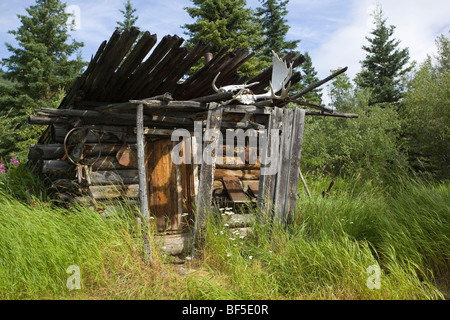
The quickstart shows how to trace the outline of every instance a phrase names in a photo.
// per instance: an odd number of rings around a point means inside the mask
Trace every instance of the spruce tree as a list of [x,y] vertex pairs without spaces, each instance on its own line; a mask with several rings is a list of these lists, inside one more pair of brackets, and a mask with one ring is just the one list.
[[16,82],[19,90],[35,100],[40,99],[49,100],[57,93],[60,88],[66,89],[80,72],[84,65],[79,54],[76,59],[70,59],[84,44],[74,40],[70,43],[69,27],[66,22],[71,15],[65,12],[66,4],[58,0],[36,0],[36,4],[26,9],[28,15],[18,15],[22,25],[16,30],[9,31],[15,38],[18,43],[18,48],[6,43],[8,51],[12,53],[10,57],[2,60],[2,64],[7,68],[5,77]]
[[[310,56],[308,52],[304,52],[305,61],[301,65],[301,72],[302,78],[298,85],[292,90],[295,95],[295,91],[299,92],[305,89],[319,81],[319,79],[317,76],[317,72],[314,67]],[[305,94],[307,95],[302,96],[302,100],[315,104],[320,105],[322,102],[322,88],[317,88]]]
[[288,12],[286,6],[289,2],[289,0],[260,0],[261,6],[256,9],[256,14],[263,31],[263,41],[261,49],[261,55],[270,61],[271,57],[271,51],[273,50],[279,54],[283,55],[290,51],[295,49],[300,41],[301,40],[287,41],[286,36],[290,28],[287,24],[287,20],[285,18]]
[[30,142],[38,137],[37,129],[27,124],[28,115],[33,114],[35,109],[43,107],[57,107],[69,86],[85,65],[79,51],[83,44],[74,40],[70,41],[70,26],[66,25],[70,14],[65,12],[66,4],[58,0],[36,0],[35,4],[26,9],[28,15],[17,15],[21,23],[19,29],[8,32],[15,36],[18,46],[6,44],[11,56],[2,60],[2,65],[6,67],[4,77],[12,82],[12,85],[0,85],[0,116],[3,125],[0,135],[0,157],[12,152],[19,155],[25,153]]
[[[182,25],[182,28],[186,30],[184,33],[190,38],[186,41],[188,46],[194,46],[201,40],[213,45],[211,52],[214,54],[227,45],[230,49],[241,48],[248,48],[253,51],[261,47],[262,39],[261,29],[254,16],[254,11],[246,7],[246,0],[223,0],[219,1],[203,0],[192,0],[194,7],[184,7],[191,18],[195,19],[195,23]],[[253,58],[241,67],[242,74],[252,75],[261,71],[262,65],[258,59]]]
[[122,21],[117,21],[117,27],[123,31],[127,29],[129,29],[134,26],[139,17],[134,15],[137,10],[135,8],[134,9],[130,0],[126,0],[128,1],[124,4],[124,10],[119,10],[123,15],[124,20]]
[[435,57],[437,61],[437,65],[436,67],[438,72],[443,74],[450,71],[450,39],[448,38],[443,34],[441,34],[435,41],[437,48],[438,53],[436,57]]
[[371,45],[361,47],[367,52],[365,59],[361,61],[362,69],[355,79],[359,87],[364,88],[368,88],[372,90],[372,96],[369,103],[371,105],[383,103],[396,103],[401,99],[405,89],[402,79],[411,69],[411,66],[407,66],[409,59],[409,51],[407,48],[399,49],[400,41],[392,37],[396,26],[391,25],[387,26],[381,7],[377,6],[374,13],[375,23],[375,29],[371,32],[372,38],[366,37]]

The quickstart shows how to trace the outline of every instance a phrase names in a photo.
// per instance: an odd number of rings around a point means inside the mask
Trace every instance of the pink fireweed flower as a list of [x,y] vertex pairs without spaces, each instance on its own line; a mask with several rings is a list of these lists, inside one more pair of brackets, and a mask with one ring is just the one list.
[[19,165],[20,163],[18,159],[14,158],[10,158],[10,164],[13,165]]
[[6,174],[5,164],[1,163],[0,164],[0,174]]

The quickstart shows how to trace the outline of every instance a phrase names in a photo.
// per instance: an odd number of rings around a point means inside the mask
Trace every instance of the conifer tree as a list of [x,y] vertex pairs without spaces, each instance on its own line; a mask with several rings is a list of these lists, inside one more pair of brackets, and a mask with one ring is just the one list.
[[362,47],[367,53],[365,59],[361,61],[362,69],[355,80],[359,87],[364,88],[372,89],[372,96],[369,103],[372,105],[382,103],[396,103],[401,99],[405,89],[402,79],[413,67],[407,66],[409,59],[409,51],[407,48],[399,49],[400,41],[392,37],[396,26],[391,25],[387,26],[381,7],[377,6],[374,13],[375,23],[375,29],[371,32],[372,38],[366,37],[370,44]]
[[[190,17],[196,20],[194,23],[184,25],[181,27],[187,31],[183,32],[190,38],[186,41],[188,46],[194,46],[201,40],[213,45],[211,52],[214,54],[222,48],[227,46],[231,49],[240,48],[248,48],[253,51],[261,47],[262,41],[261,29],[254,16],[254,11],[246,7],[246,0],[223,0],[219,1],[203,0],[191,0],[194,6],[185,8]],[[259,60],[254,58],[241,67],[242,74],[252,75],[260,72],[262,67]]]
[[131,1],[127,0],[127,1],[124,5],[124,10],[118,10],[123,14],[124,20],[122,21],[117,21],[117,27],[123,31],[127,29],[129,29],[134,26],[139,17],[134,15],[137,10],[132,5]]
[[18,48],[6,43],[7,49],[13,54],[8,58],[3,59],[2,63],[6,68],[5,77],[16,82],[19,90],[35,100],[40,99],[50,100],[61,89],[66,89],[81,70],[84,65],[79,54],[75,59],[71,59],[84,44],[74,40],[70,43],[69,27],[67,21],[70,15],[65,12],[66,4],[58,0],[36,0],[36,4],[26,9],[28,15],[18,15],[22,25],[16,30],[9,31],[15,38],[18,43]]
[[[315,83],[319,81],[319,79],[317,76],[317,72],[314,67],[310,56],[308,52],[306,52],[302,55],[305,57],[305,61],[301,65],[301,72],[302,78],[299,84],[293,89],[296,91],[301,91],[307,88]],[[322,101],[322,88],[317,88],[307,93],[307,94],[302,97],[302,99],[308,102],[315,104],[320,105]]]
[[5,68],[4,78],[12,81],[12,85],[0,84],[0,119],[2,119],[2,129],[0,133],[0,157],[12,152],[19,155],[25,153],[31,140],[38,138],[37,129],[27,124],[28,115],[33,114],[35,109],[43,107],[57,107],[69,86],[85,65],[79,51],[83,44],[74,40],[70,41],[70,27],[67,23],[70,14],[65,12],[66,4],[59,0],[36,0],[35,4],[26,9],[28,15],[18,15],[21,25],[17,30],[9,31],[15,38],[17,42],[17,48],[10,44],[6,44],[11,56],[2,60],[2,64]]
[[289,2],[289,0],[260,0],[261,6],[256,9],[256,14],[263,31],[263,42],[261,48],[261,56],[265,57],[270,60],[272,50],[279,54],[283,55],[292,50],[295,50],[300,40],[288,41],[285,39],[290,27],[287,24],[285,17],[289,11],[285,8]]

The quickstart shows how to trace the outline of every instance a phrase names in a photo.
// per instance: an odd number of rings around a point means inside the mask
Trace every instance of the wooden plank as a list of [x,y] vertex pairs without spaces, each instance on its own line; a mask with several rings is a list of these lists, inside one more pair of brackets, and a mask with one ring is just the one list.
[[[270,166],[276,165],[275,160],[276,158],[278,162],[279,150],[279,146],[278,142],[279,136],[275,137],[276,144],[272,146],[272,134],[277,131],[272,132],[272,130],[279,130],[281,127],[283,111],[282,109],[275,107],[272,112],[267,130],[268,133],[267,138],[267,144],[261,155],[262,166],[261,169],[262,173],[259,182],[259,190],[257,204],[263,216],[258,218],[264,219],[272,217],[272,212],[274,201],[276,174],[269,174],[263,171],[269,171]],[[273,158],[269,164],[264,164],[264,160],[269,157]]]
[[147,31],[142,34],[140,39],[133,49],[120,66],[114,76],[110,84],[111,90],[114,96],[118,95],[127,78],[131,76],[133,72],[140,64],[145,57],[150,51],[157,41],[157,37],[156,34],[151,34]]
[[194,193],[195,197],[197,197],[199,189],[199,181],[200,177],[199,173],[200,165],[195,161],[196,157],[196,155],[202,156],[202,148],[200,144],[201,137],[192,136],[191,140],[192,146],[192,153],[193,157],[192,162],[192,170],[194,189]]
[[291,145],[289,171],[289,178],[287,186],[287,193],[285,203],[285,222],[290,223],[295,213],[297,198],[300,173],[300,166],[301,154],[303,143],[303,138],[305,115],[305,110],[297,108],[294,109],[293,125],[292,140]]
[[244,193],[239,179],[234,177],[223,177],[223,182],[226,190],[232,202],[239,203],[244,203],[249,201]]
[[217,179],[221,179],[225,177],[233,177],[246,180],[256,180],[260,179],[260,170],[241,170],[221,169],[216,169],[215,172],[215,178]]
[[155,141],[147,140],[146,156],[147,178],[148,189],[149,195],[148,200],[150,212],[156,217],[157,228],[159,232],[174,230],[178,230],[179,226],[178,221],[178,212],[176,170],[173,162],[171,158],[172,142],[169,136]]
[[[177,203],[177,217],[178,219],[176,228],[179,229],[181,226],[182,220],[181,222],[181,217],[183,213],[183,189],[182,180],[181,169],[181,165],[179,165],[175,164],[176,179],[176,183]],[[175,141],[173,142],[172,143],[172,148],[179,143]]]
[[145,225],[143,231],[144,253],[145,257],[150,264],[152,259],[151,254],[151,249],[148,232],[149,218],[149,208],[148,199],[147,182],[145,160],[145,153],[144,122],[143,105],[141,104],[136,107],[136,130],[138,161],[138,167],[139,183],[138,185],[139,191],[140,211],[143,216]]
[[[211,212],[212,198],[216,157],[215,151],[218,150],[219,139],[216,135],[211,141],[204,141],[204,153],[207,149],[212,150],[211,155],[210,163],[206,162],[203,156],[200,174],[199,191],[197,196],[196,205],[196,219],[194,229],[194,250],[199,248],[202,236],[202,232],[205,226],[205,224]],[[210,103],[209,108],[206,130],[213,130],[220,133],[220,129],[222,117],[222,110],[217,103]]]
[[257,181],[246,181],[248,182],[244,182],[244,186],[245,184],[250,190],[251,194],[252,194],[257,198],[258,198],[259,190],[259,182]]
[[285,205],[287,196],[287,189],[289,181],[289,168],[291,157],[292,132],[293,126],[293,109],[285,109],[283,117],[282,131],[280,145],[280,151],[276,184],[275,201],[275,205],[274,222],[279,223],[284,223],[286,219]]
[[138,164],[139,186],[140,209],[146,223],[148,223],[149,216],[149,212],[147,194],[147,184],[145,162],[145,143],[144,139],[143,114],[143,105],[141,104],[137,106],[136,113],[136,134],[137,142]]

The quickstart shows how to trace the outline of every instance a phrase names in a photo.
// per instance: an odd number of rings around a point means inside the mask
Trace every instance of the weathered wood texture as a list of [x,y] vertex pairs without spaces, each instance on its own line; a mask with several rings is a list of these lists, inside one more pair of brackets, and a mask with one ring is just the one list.
[[[281,127],[282,118],[283,114],[283,110],[279,108],[274,108],[271,115],[266,138],[267,144],[263,149],[263,153],[261,156],[262,165],[261,170],[263,171],[259,181],[258,207],[265,217],[260,217],[264,219],[272,215],[271,213],[274,202],[276,175],[276,171],[278,170],[279,152],[279,131]],[[275,172],[271,172],[270,167],[276,168]],[[275,135],[273,139],[271,135]],[[274,142],[274,145],[271,143]]]
[[175,230],[179,228],[177,199],[176,178],[176,169],[171,159],[172,141],[168,138],[164,138],[154,141],[147,140],[146,153],[147,182],[148,188],[148,200],[150,212],[156,219],[158,231]]
[[[210,106],[211,111],[208,112],[208,116],[206,129],[216,133],[210,137],[209,141],[204,141],[203,150],[212,150],[209,154],[210,159],[206,159],[203,157],[202,165],[200,171],[199,192],[198,190],[196,205],[196,218],[194,232],[194,237],[195,245],[198,247],[202,231],[209,216],[211,211],[213,186],[214,182],[216,155],[219,145],[219,138],[217,134],[220,130],[222,115],[222,108],[218,108],[217,103],[211,103]],[[210,160],[207,162],[204,160]]]

